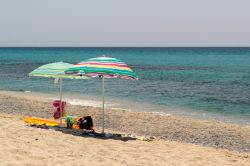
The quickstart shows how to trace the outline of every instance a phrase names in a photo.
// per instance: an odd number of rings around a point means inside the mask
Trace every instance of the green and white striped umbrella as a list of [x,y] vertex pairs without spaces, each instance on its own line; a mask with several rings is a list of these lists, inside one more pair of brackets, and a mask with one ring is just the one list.
[[[84,76],[82,76],[68,75],[64,73],[65,70],[70,68],[74,66],[75,65],[67,63],[61,62],[55,62],[57,63],[52,63],[43,65],[41,66],[29,73],[29,76],[34,76],[43,77],[59,79],[60,85],[60,109],[62,108],[62,82],[63,78],[76,79],[88,79],[88,77]],[[62,126],[62,119],[61,114],[62,116],[62,110],[60,110],[60,125]]]
[[54,62],[56,63],[52,63],[46,64],[41,66],[29,73],[29,76],[47,77],[50,78],[62,78],[79,79],[85,79],[88,77],[82,76],[78,76],[65,74],[64,71],[70,68],[74,67],[74,65],[72,64],[61,62]]
[[138,80],[138,77],[134,71],[126,64],[120,60],[119,59],[103,56],[100,57],[88,59],[77,64],[72,68],[66,69],[65,73],[73,75],[85,75],[94,78],[102,78],[102,111],[103,116],[102,133],[104,133],[104,78],[121,78],[133,80]]

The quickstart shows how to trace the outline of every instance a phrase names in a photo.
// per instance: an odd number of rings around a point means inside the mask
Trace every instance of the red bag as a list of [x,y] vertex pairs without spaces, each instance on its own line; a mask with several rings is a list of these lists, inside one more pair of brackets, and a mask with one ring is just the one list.
[[[56,107],[56,110],[55,110],[53,115],[54,119],[59,119],[60,117],[60,100],[56,100],[54,101],[53,102],[53,106]],[[66,102],[64,101],[62,101],[62,117],[66,116],[65,115],[65,113],[64,109],[66,105]]]
[[[53,101],[53,106],[56,107],[60,107],[60,100],[57,100]],[[65,105],[66,107],[66,102],[64,101],[62,101],[62,107],[64,110]]]
[[55,111],[53,115],[54,119],[59,119],[60,117],[60,109],[59,109]]

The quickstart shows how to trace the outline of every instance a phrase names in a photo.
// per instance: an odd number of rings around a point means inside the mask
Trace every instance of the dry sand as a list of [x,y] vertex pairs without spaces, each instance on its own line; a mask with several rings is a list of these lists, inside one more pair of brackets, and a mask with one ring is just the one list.
[[245,153],[232,152],[223,150],[218,150],[211,148],[198,146],[198,145],[187,144],[162,140],[157,140],[150,142],[135,140],[125,142],[120,140],[106,139],[102,139],[87,137],[76,136],[58,131],[29,127],[24,124],[21,117],[16,117],[1,114],[0,119],[0,129],[1,127],[0,138],[1,142],[0,147],[0,160],[1,166],[21,165],[34,166],[39,165],[44,166],[59,165],[74,166],[89,165],[180,165],[223,165],[242,166],[250,164],[250,158],[249,154]]
[[[40,95],[27,95],[23,93],[5,92],[1,91],[0,96],[0,165],[33,165],[65,165],[69,166],[92,165],[190,165],[250,165],[250,142],[250,127],[231,124],[226,124],[219,122],[204,121],[172,116],[161,116],[156,114],[136,112],[136,113],[120,110],[107,110],[106,123],[107,131],[129,133],[140,135],[152,135],[158,138],[151,142],[136,140],[125,141],[112,139],[105,139],[77,136],[59,131],[29,127],[24,124],[23,119],[23,115],[33,115],[41,117],[51,117],[53,109],[51,105],[51,101],[45,99],[45,97]],[[68,113],[79,115],[92,115],[98,131],[101,120],[101,111],[97,108],[89,107],[67,106]]]

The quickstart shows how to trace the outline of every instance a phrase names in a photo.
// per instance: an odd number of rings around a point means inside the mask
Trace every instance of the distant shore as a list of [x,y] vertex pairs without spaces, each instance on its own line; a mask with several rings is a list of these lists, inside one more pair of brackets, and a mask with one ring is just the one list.
[[[242,152],[250,152],[250,126],[244,125],[228,124],[220,122],[200,120],[183,117],[168,115],[170,116],[144,112],[134,112],[123,110],[117,110],[107,109],[105,113],[105,129],[113,131],[141,135],[154,136],[160,139],[176,141],[206,146],[211,147],[237,151]],[[22,116],[34,116],[48,118],[52,118],[53,111],[52,100],[45,94],[37,94],[20,92],[0,91],[0,113]],[[68,104],[66,109],[68,115],[84,116],[89,115],[93,117],[97,130],[101,128],[101,112],[100,108],[85,106],[77,106]]]

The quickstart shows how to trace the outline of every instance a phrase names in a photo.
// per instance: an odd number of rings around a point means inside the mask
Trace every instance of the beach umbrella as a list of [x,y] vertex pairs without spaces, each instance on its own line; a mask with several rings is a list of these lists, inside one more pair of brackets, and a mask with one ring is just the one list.
[[62,90],[63,92],[62,86],[63,78],[78,79],[86,79],[89,77],[84,76],[68,75],[64,73],[65,70],[74,66],[75,65],[67,63],[61,62],[54,62],[56,63],[52,63],[46,64],[41,66],[29,73],[29,76],[34,76],[51,78],[55,78],[55,81],[59,81],[60,85],[60,126],[62,126]]
[[75,75],[85,75],[94,78],[100,78],[102,81],[102,117],[103,115],[102,124],[102,133],[104,133],[104,79],[107,78],[121,78],[133,80],[138,80],[138,78],[135,72],[130,68],[129,68],[127,64],[118,59],[104,56],[88,59],[77,64],[72,68],[67,69],[65,72],[66,74]]

